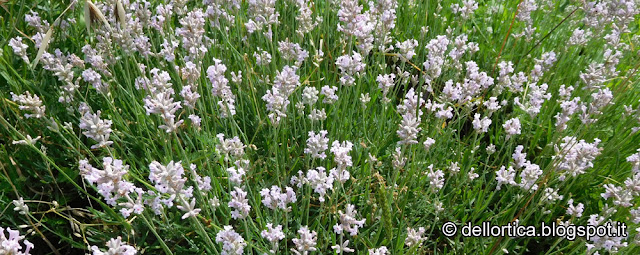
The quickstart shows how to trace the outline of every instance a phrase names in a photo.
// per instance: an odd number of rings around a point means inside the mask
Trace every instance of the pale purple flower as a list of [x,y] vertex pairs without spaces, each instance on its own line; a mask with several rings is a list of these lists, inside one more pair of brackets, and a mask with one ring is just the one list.
[[336,59],[336,63],[341,73],[340,83],[345,86],[353,86],[355,83],[355,76],[360,76],[364,71],[366,65],[362,61],[362,56],[356,52],[351,55],[345,55],[341,56]]
[[487,132],[489,127],[492,122],[492,120],[487,117],[486,116],[481,119],[480,118],[481,114],[477,113],[474,115],[474,119],[472,123],[473,124],[473,128],[478,132],[482,133],[486,133]]
[[90,184],[94,184],[98,188],[98,192],[104,197],[108,204],[115,206],[116,204],[116,200],[128,194],[134,190],[135,185],[123,178],[128,172],[129,166],[122,163],[122,160],[114,159],[110,157],[103,157],[103,169],[98,169],[89,164],[87,159],[79,160],[79,170],[82,175]]
[[25,94],[17,95],[12,92],[9,92],[13,99],[10,99],[20,105],[17,107],[21,110],[30,111],[33,114],[25,114],[24,116],[27,118],[41,118],[45,116],[45,112],[46,106],[44,106],[42,101],[36,94],[32,95],[29,91],[25,91]]
[[101,251],[97,246],[91,246],[92,254],[95,255],[115,255],[113,254],[122,255],[135,255],[138,251],[132,246],[122,242],[122,239],[119,235],[117,238],[113,238],[109,240],[106,244],[107,251],[105,252]]
[[317,250],[316,246],[317,244],[317,235],[316,231],[310,231],[308,226],[303,226],[298,230],[299,238],[293,238],[292,241],[296,247],[291,249],[292,252],[297,255],[308,255],[309,253]]
[[334,179],[332,175],[327,175],[324,167],[316,167],[317,170],[313,169],[308,170],[306,176],[306,180],[312,188],[314,192],[320,195],[319,200],[321,203],[325,201],[324,197],[328,190],[333,190],[333,185]]
[[311,158],[316,158],[325,159],[326,155],[325,151],[328,149],[328,145],[329,139],[325,136],[329,133],[325,130],[320,130],[317,134],[313,131],[309,131],[308,135],[309,137],[307,140],[307,146],[304,150],[304,154],[311,154]]
[[262,198],[262,203],[268,208],[274,210],[279,208],[285,211],[290,211],[291,207],[286,205],[290,203],[295,203],[297,200],[295,193],[291,187],[286,187],[284,193],[279,187],[274,185],[269,189],[265,188],[260,191]]
[[387,255],[389,252],[388,248],[385,246],[380,246],[382,247],[370,249],[368,250],[369,254],[370,255]]
[[180,160],[179,162],[170,161],[166,166],[156,161],[153,161],[149,166],[150,171],[149,178],[158,192],[170,195],[178,196],[183,195],[190,197],[188,189],[193,187],[185,187],[185,183],[187,179],[184,175],[185,172]]
[[433,138],[427,137],[423,143],[424,146],[427,151],[430,149],[433,144],[435,144],[435,140]]
[[[5,236],[5,228],[0,227],[0,254],[7,254],[26,255],[30,254],[30,250],[34,248],[34,244],[25,239],[25,236],[20,235],[19,230],[13,230],[7,226],[6,230],[9,237]],[[22,244],[19,243],[22,241]]]
[[319,91],[314,87],[308,86],[303,89],[302,99],[303,97],[302,102],[307,105],[312,105],[316,103],[318,99],[318,97]]
[[422,236],[426,233],[426,231],[424,227],[419,227],[417,230],[413,228],[408,227],[407,230],[407,236],[405,240],[405,245],[409,247],[411,247],[415,245],[421,246],[422,242],[428,238]]
[[341,142],[337,141],[334,141],[330,150],[334,155],[334,160],[338,166],[338,170],[343,170],[347,168],[352,166],[352,159],[349,153],[352,149],[353,145],[350,141],[345,141]]
[[243,237],[236,232],[235,231],[232,226],[226,225],[228,226],[224,226],[224,229],[217,233],[215,239],[217,243],[222,243],[222,250],[221,255],[239,255],[243,254],[244,249],[247,245]]
[[[114,143],[109,140],[112,129],[111,130],[112,121],[107,119],[100,119],[101,111],[97,111],[95,114],[90,111],[86,105],[86,104],[81,104],[80,111],[82,115],[80,119],[79,127],[83,130],[83,134],[89,138],[94,140],[99,143],[90,147],[93,148],[99,148],[108,146]],[[82,108],[82,105],[86,106]]]
[[321,90],[320,94],[324,96],[324,98],[323,103],[332,104],[338,100],[338,95],[337,97],[336,92],[338,88],[335,86],[330,86],[326,85],[322,87]]
[[365,220],[362,219],[357,221],[356,217],[357,211],[355,210],[355,206],[351,204],[347,204],[345,207],[345,211],[340,210],[338,211],[339,219],[339,223],[338,223],[332,227],[335,233],[340,235],[344,232],[348,232],[352,236],[356,236],[358,233],[358,229],[364,226]]
[[400,58],[404,61],[410,60],[416,55],[415,50],[415,49],[418,45],[418,41],[414,39],[409,39],[400,43],[399,40],[396,44],[396,49],[397,47],[399,51],[399,55],[403,58]]
[[509,138],[514,135],[518,135],[521,133],[521,129],[520,120],[517,118],[513,118],[508,120],[503,124],[503,128],[504,128],[507,135],[506,137]]
[[14,54],[15,54],[21,58],[24,62],[29,63],[29,61],[26,50],[28,49],[28,46],[22,42],[22,38],[19,36],[10,39],[8,44],[13,50]]
[[496,187],[496,190],[500,190],[502,185],[504,184],[515,185],[517,184],[514,179],[516,174],[515,170],[510,165],[508,169],[503,166],[497,171],[496,172],[496,178],[495,178],[498,183]]
[[196,128],[200,128],[201,124],[201,118],[198,116],[194,114],[190,114],[188,117],[191,121],[192,125]]
[[441,171],[443,170],[439,170],[433,171],[433,165],[428,166],[429,170],[426,174],[428,179],[429,179],[429,187],[432,192],[436,192],[440,190],[444,185],[445,180],[444,179],[444,172]]
[[334,250],[336,251],[334,252],[340,254],[345,253],[351,253],[355,251],[354,249],[348,247],[349,241],[350,240],[346,240],[341,244],[337,244],[330,247]]
[[191,202],[189,203],[184,202],[184,205],[177,205],[177,208],[185,212],[185,214],[180,218],[183,219],[183,220],[189,217],[196,217],[199,213],[202,210],[198,208],[195,208],[195,198],[192,198]]
[[557,166],[557,169],[563,172],[560,180],[564,180],[565,174],[569,174],[574,177],[585,172],[585,170],[593,167],[593,162],[603,149],[598,147],[600,140],[596,138],[593,143],[588,143],[583,140],[578,140],[574,137],[568,136],[563,138],[559,146],[555,144],[554,148],[556,153],[552,158],[560,161]]
[[582,215],[584,211],[584,204],[580,203],[579,203],[576,205],[573,204],[573,199],[568,199],[570,200],[566,203],[568,204],[566,212],[569,215],[573,217],[580,218]]
[[216,147],[217,152],[224,156],[225,160],[229,160],[229,157],[240,158],[245,154],[244,149],[247,147],[240,140],[236,135],[232,138],[225,139],[224,134],[220,133],[217,136],[219,143]]
[[229,207],[232,208],[231,215],[233,219],[245,219],[248,215],[251,208],[246,197],[247,196],[247,192],[238,187],[234,187],[234,191],[230,191],[231,200],[228,204]]

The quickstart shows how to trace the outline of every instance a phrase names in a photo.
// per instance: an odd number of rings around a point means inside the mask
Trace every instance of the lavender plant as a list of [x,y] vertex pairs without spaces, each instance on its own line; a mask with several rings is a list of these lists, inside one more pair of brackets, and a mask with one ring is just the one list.
[[[488,254],[635,254],[640,252],[640,33],[638,0],[577,1],[373,0],[249,0],[163,1],[141,0],[0,0],[0,235],[0,254],[371,254],[483,253]],[[464,237],[462,233],[446,234],[443,225],[538,226],[542,223],[566,226],[611,226],[616,232],[605,236]]]

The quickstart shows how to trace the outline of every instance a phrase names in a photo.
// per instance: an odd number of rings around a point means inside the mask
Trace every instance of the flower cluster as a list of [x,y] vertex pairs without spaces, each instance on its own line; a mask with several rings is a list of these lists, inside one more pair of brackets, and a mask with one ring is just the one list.
[[9,236],[5,236],[5,228],[0,227],[0,254],[7,254],[26,255],[31,254],[30,251],[34,248],[34,244],[27,240],[25,240],[25,236],[20,235],[19,230],[13,230],[7,227],[6,230]]

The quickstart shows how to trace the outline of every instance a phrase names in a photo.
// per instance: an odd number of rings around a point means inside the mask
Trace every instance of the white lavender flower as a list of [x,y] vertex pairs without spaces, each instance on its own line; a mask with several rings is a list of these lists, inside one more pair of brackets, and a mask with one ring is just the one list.
[[38,136],[34,138],[27,134],[24,140],[20,140],[12,141],[12,144],[17,145],[15,144],[22,145],[35,145],[35,144],[41,137],[42,136]]
[[548,86],[546,83],[539,86],[534,83],[529,85],[528,94],[524,95],[529,97],[528,101],[521,103],[519,97],[514,98],[514,104],[522,109],[528,113],[533,118],[539,113],[543,103],[551,98],[551,93],[546,93]]
[[314,192],[320,195],[319,200],[321,203],[325,201],[324,197],[328,190],[333,190],[333,185],[334,179],[332,175],[327,175],[324,167],[318,167],[315,169],[309,169],[306,175],[306,180],[312,188]]
[[400,58],[404,61],[408,61],[412,59],[416,54],[415,49],[418,45],[418,41],[414,39],[409,39],[400,43],[399,40],[396,44],[396,49],[397,47],[399,51],[399,55],[403,58]]
[[42,100],[36,95],[32,95],[28,90],[23,94],[17,95],[10,91],[12,98],[11,100],[19,104],[18,109],[28,111],[32,113],[23,115],[27,118],[41,118],[45,116],[45,108],[46,108],[43,104]]
[[370,93],[361,93],[360,98],[360,100],[364,109],[368,108],[367,107],[367,104],[370,102],[371,98],[369,94]]
[[573,199],[569,199],[567,203],[568,204],[566,212],[569,215],[573,217],[580,218],[582,215],[584,211],[584,204],[580,203],[579,203],[576,205],[573,204]]
[[222,243],[222,250],[221,255],[239,255],[243,254],[244,249],[247,245],[243,237],[236,232],[235,231],[232,226],[226,225],[228,226],[224,226],[224,229],[217,233],[215,239],[217,243]]
[[297,1],[298,8],[298,16],[295,17],[298,22],[298,27],[296,33],[300,35],[303,35],[313,30],[321,21],[321,16],[316,16],[315,20],[312,16],[312,6],[313,2],[310,1],[305,3],[304,1]]
[[183,87],[180,93],[180,95],[184,98],[183,103],[186,106],[192,109],[196,108],[195,107],[196,101],[201,97],[199,93],[197,91],[193,91],[193,90],[192,86],[188,85]]
[[280,51],[282,58],[288,61],[295,60],[295,65],[300,66],[305,59],[309,57],[309,52],[305,50],[297,43],[292,43],[288,41],[282,41],[278,42],[278,50]]
[[207,76],[212,85],[212,95],[219,97],[225,97],[231,95],[231,91],[228,85],[228,79],[224,75],[227,69],[225,65],[220,62],[223,62],[219,59],[213,58],[214,64],[207,68]]
[[471,167],[470,170],[467,175],[468,175],[469,179],[472,180],[473,180],[479,177],[479,174],[475,173],[475,168],[473,167]]
[[351,55],[345,55],[341,56],[336,59],[336,64],[340,70],[341,74],[340,83],[345,86],[353,86],[355,83],[355,76],[360,76],[364,70],[366,64],[362,63],[362,56],[356,52]]
[[186,203],[185,201],[184,205],[177,205],[177,208],[185,212],[185,213],[181,218],[181,219],[185,219],[189,217],[196,217],[199,213],[202,210],[198,208],[195,208],[195,198],[192,198],[191,202],[190,203]]
[[[201,9],[196,8],[188,13],[179,20],[181,27],[176,28],[175,35],[179,38],[181,38],[182,46],[189,55],[187,60],[194,60],[203,57],[208,50],[205,43],[205,28],[204,30],[205,22],[205,15]],[[178,6],[174,6],[175,9]]]
[[328,145],[329,139],[325,136],[329,133],[325,130],[321,130],[316,134],[313,130],[308,132],[309,137],[307,140],[307,146],[304,150],[304,154],[311,154],[311,158],[316,158],[325,159],[326,155],[325,151],[328,149]]
[[105,95],[109,93],[108,88],[109,88],[108,83],[106,83],[102,82],[101,74],[97,72],[91,68],[88,68],[82,72],[82,77],[85,82],[89,83],[93,87],[99,92]]
[[134,184],[126,180],[124,177],[128,172],[129,166],[122,163],[122,160],[114,159],[110,157],[105,157],[102,159],[103,163],[103,169],[98,169],[89,164],[87,159],[79,160],[79,168],[82,175],[90,184],[94,184],[98,188],[98,192],[104,197],[108,204],[115,206],[116,204],[116,200],[132,192],[135,188]]
[[506,134],[507,132],[507,139],[511,137],[511,136],[518,135],[521,133],[521,127],[520,122],[518,118],[514,118],[507,120],[503,125],[503,129],[504,127]]
[[320,109],[312,109],[309,115],[308,116],[310,120],[315,121],[321,121],[326,120],[327,116],[326,112],[324,108]]
[[538,185],[536,183],[539,178],[543,172],[538,165],[527,161],[524,166],[524,168],[520,174],[520,182],[518,185],[525,190],[532,192],[538,189]]
[[[34,248],[34,244],[27,240],[25,240],[25,236],[20,235],[19,230],[13,230],[7,226],[6,230],[9,237],[5,236],[5,228],[0,227],[0,254],[6,254],[27,255],[31,254],[30,251]],[[22,241],[22,244],[19,243]]]
[[22,215],[26,215],[29,213],[29,209],[27,205],[25,203],[23,198],[21,197],[17,200],[13,200],[12,202],[14,205],[14,211],[15,211]]
[[238,168],[233,166],[228,168],[227,167],[227,172],[229,175],[229,180],[232,184],[237,185],[241,185],[243,179],[242,179],[246,172],[245,171],[243,168]]
[[302,102],[307,105],[312,105],[316,103],[318,99],[318,97],[319,91],[314,87],[308,86],[304,88],[303,91],[302,98],[303,96]]
[[159,114],[163,120],[164,124],[159,126],[160,129],[164,129],[167,133],[176,132],[177,130],[182,124],[185,120],[180,120],[176,122],[176,112],[183,107],[180,102],[175,102],[173,97],[174,93],[173,89],[169,88],[168,90],[160,91],[152,95],[148,95],[144,100],[145,105],[144,106],[146,110],[147,115],[154,114]]
[[300,87],[300,77],[296,74],[297,70],[297,67],[285,66],[281,71],[277,71],[273,81],[273,87],[269,90],[266,93],[262,98],[267,104],[266,106],[268,111],[270,112],[269,117],[273,125],[278,125],[282,117],[286,117],[286,109],[290,102],[288,98],[299,85]]
[[108,146],[114,143],[109,141],[110,135],[113,130],[111,129],[112,121],[107,119],[100,119],[101,111],[97,111],[95,114],[90,111],[85,103],[81,104],[79,111],[82,115],[80,119],[79,127],[83,130],[83,134],[97,142],[99,144],[92,145],[91,148],[100,148]]
[[268,31],[264,32],[264,35],[271,41],[271,25],[279,23],[278,19],[279,15],[275,8],[276,2],[275,0],[253,0],[248,3],[247,15],[249,19],[245,24],[245,26],[250,34],[258,31],[262,31],[266,28]]
[[637,149],[638,153],[633,154],[627,157],[626,160],[628,162],[632,165],[632,171],[634,174],[640,172],[640,149]]
[[339,254],[346,253],[351,253],[355,251],[354,249],[348,247],[349,241],[350,240],[346,240],[341,244],[337,244],[330,247],[337,253]]
[[411,247],[415,245],[421,246],[421,244],[425,239],[426,241],[426,237],[423,237],[426,231],[424,227],[419,227],[417,230],[413,228],[408,227],[407,230],[407,236],[405,240],[405,244],[407,247]]
[[272,244],[272,248],[270,252],[275,254],[277,252],[278,248],[278,242],[284,239],[285,239],[285,235],[282,229],[282,225],[278,225],[274,227],[272,223],[267,223],[266,225],[266,229],[262,230],[261,235],[262,237],[266,239]]
[[186,197],[191,197],[188,189],[192,189],[192,187],[185,187],[185,183],[187,179],[184,175],[184,169],[180,161],[176,162],[170,161],[166,166],[154,160],[149,166],[150,171],[149,180],[153,182],[157,191],[165,194],[177,196],[183,195]]
[[578,140],[574,137],[568,136],[563,138],[559,146],[555,144],[554,148],[556,153],[552,158],[560,161],[557,166],[557,169],[563,172],[560,180],[564,180],[565,174],[570,174],[574,177],[585,172],[589,168],[593,167],[593,161],[600,153],[602,149],[598,147],[600,140],[596,138],[593,143],[588,143],[583,140]]
[[434,171],[433,169],[433,165],[428,165],[429,170],[426,174],[428,179],[429,179],[429,187],[432,192],[436,192],[440,190],[444,185],[445,180],[444,179],[444,173],[442,170],[438,170]]
[[316,246],[317,244],[317,235],[316,231],[310,231],[308,226],[303,226],[298,230],[299,238],[293,238],[292,241],[296,247],[291,249],[292,252],[297,255],[308,255],[309,253],[317,250]]
[[485,103],[485,105],[490,112],[489,116],[491,113],[496,111],[500,109],[502,107],[498,101],[497,103],[497,97],[490,97],[488,102]]
[[28,49],[28,45],[24,44],[22,41],[22,37],[18,36],[10,39],[8,44],[13,50],[14,54],[15,54],[21,58],[24,62],[29,63],[29,58],[28,58],[26,50]]
[[282,230],[282,225],[278,225],[274,227],[272,223],[267,223],[266,225],[266,229],[261,232],[261,236],[266,239],[270,242],[272,243],[282,241],[285,237],[285,236]]
[[334,155],[334,160],[338,167],[338,170],[344,170],[348,167],[352,167],[352,159],[349,153],[352,149],[353,145],[350,141],[345,141],[341,142],[337,141],[334,141],[330,150]]
[[338,211],[339,219],[339,223],[338,223],[332,227],[335,233],[340,235],[344,232],[348,232],[352,236],[356,236],[358,233],[358,229],[364,226],[365,220],[357,220],[356,217],[357,211],[355,210],[355,206],[351,204],[347,204],[345,207],[345,211],[340,210]]
[[228,204],[229,207],[233,209],[231,215],[233,219],[245,219],[248,215],[251,208],[246,197],[247,196],[247,192],[238,187],[234,187],[234,191],[230,191],[231,200]]
[[380,246],[382,247],[370,249],[368,250],[369,254],[370,255],[387,255],[389,252],[388,248],[385,246]]
[[224,138],[224,134],[220,133],[217,136],[219,143],[216,147],[217,152],[224,156],[226,160],[230,160],[229,157],[237,158],[241,158],[245,154],[244,149],[246,146],[240,140],[237,136],[227,139]]
[[295,193],[291,187],[286,187],[284,193],[279,187],[274,185],[269,189],[265,188],[260,191],[262,198],[262,203],[268,208],[274,210],[279,208],[285,211],[291,210],[291,207],[286,204],[295,203],[297,200]]
[[563,198],[563,196],[558,194],[558,190],[550,187],[548,187],[544,189],[542,197],[541,196],[540,201],[543,203],[552,204],[556,201],[564,199]]
[[469,19],[473,13],[474,11],[478,9],[478,3],[474,0],[463,0],[462,2],[462,6],[456,3],[452,4],[451,9],[452,7],[452,12],[457,15],[459,14],[464,20]]
[[[177,47],[179,46],[179,42],[177,41],[172,41],[170,42],[165,39],[163,39],[163,43],[161,45],[162,48],[158,54],[163,57],[166,61],[170,62],[174,62],[175,58],[174,52]],[[159,8],[163,5],[161,5],[157,7]],[[156,17],[160,17],[162,16],[158,16]]]
[[256,51],[253,55],[256,60],[256,65],[262,66],[267,65],[271,62],[271,55],[266,51],[265,51],[258,47],[257,52]]
[[486,147],[486,151],[488,155],[491,155],[496,152],[496,148],[494,144],[490,144],[490,145]]
[[338,100],[338,96],[336,95],[337,87],[335,86],[328,86],[326,85],[322,87],[321,90],[320,94],[324,96],[323,103],[330,104],[332,104]]
[[[367,55],[373,47],[374,38],[373,34],[377,21],[372,19],[376,17],[369,12],[362,13],[363,6],[359,4],[357,0],[346,0],[340,2],[340,8],[338,11],[338,17],[340,22],[337,26],[337,31],[343,32],[347,38],[353,36],[358,40],[357,47]],[[380,36],[386,36],[385,32]],[[386,16],[390,17],[391,15]]]
[[434,143],[435,145],[435,140],[433,138],[427,137],[423,143],[424,148],[428,151],[431,147]]
[[402,169],[405,165],[407,161],[407,157],[403,156],[403,155],[402,151],[400,147],[396,147],[394,152],[392,155],[393,159],[392,161],[392,165],[394,169],[398,170]]
[[486,116],[481,119],[480,118],[481,114],[477,113],[474,115],[474,119],[472,123],[473,124],[473,128],[478,132],[482,133],[486,133],[487,132],[489,127],[492,122],[492,120],[487,117]]
[[515,178],[516,173],[513,167],[509,166],[509,168],[504,167],[506,166],[501,166],[501,168],[497,171],[496,172],[496,178],[495,178],[498,183],[496,187],[496,190],[500,190],[502,185],[507,184],[512,185],[516,185]]
[[192,125],[197,129],[199,129],[201,125],[201,118],[198,116],[194,114],[190,114],[188,117],[191,121]]
[[592,35],[591,31],[578,28],[576,28],[572,33],[568,43],[570,45],[584,45],[588,42]]
[[379,74],[376,79],[376,80],[378,84],[378,88],[382,90],[383,94],[383,96],[386,100],[383,102],[388,102],[387,96],[388,92],[392,89],[395,84],[394,82],[395,76],[395,74],[391,73],[392,74],[388,74],[382,75],[384,74]]

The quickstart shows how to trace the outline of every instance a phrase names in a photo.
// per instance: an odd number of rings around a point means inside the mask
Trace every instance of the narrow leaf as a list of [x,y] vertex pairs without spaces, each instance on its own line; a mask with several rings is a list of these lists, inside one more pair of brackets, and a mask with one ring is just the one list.
[[38,52],[36,57],[31,64],[32,68],[35,68],[43,54],[46,50],[48,47],[49,43],[50,43],[53,32],[53,26],[50,26],[47,32],[43,38],[40,45]]

